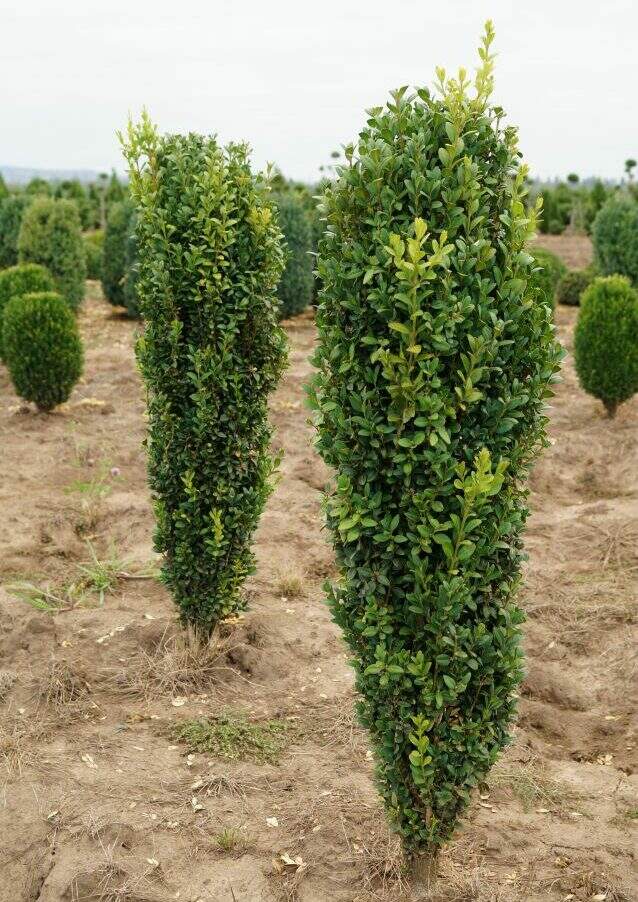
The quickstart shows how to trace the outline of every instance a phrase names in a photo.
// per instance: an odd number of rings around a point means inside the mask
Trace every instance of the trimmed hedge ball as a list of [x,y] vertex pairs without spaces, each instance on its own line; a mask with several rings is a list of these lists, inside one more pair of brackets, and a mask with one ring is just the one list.
[[46,268],[38,264],[18,264],[0,272],[0,357],[4,358],[2,346],[2,330],[3,312],[5,307],[11,298],[34,292],[52,291],[56,288],[53,278]]
[[602,401],[609,417],[615,416],[618,406],[638,392],[638,292],[632,288],[626,277],[614,275],[603,278],[597,278],[583,294],[574,337],[574,353],[576,370],[583,389]]
[[75,316],[65,299],[54,291],[30,293],[12,298],[5,307],[3,318],[3,342],[6,362],[16,393],[25,400],[34,402],[39,410],[47,412],[67,400],[83,370],[83,350]]
[[595,270],[589,268],[577,270],[570,270],[561,278],[557,286],[555,295],[557,303],[569,306],[579,306],[581,297],[584,292],[589,286],[596,276]]

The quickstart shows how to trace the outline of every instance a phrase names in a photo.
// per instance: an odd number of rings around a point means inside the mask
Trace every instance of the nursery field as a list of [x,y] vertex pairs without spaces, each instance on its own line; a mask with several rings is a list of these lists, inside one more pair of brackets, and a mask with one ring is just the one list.
[[[183,635],[170,596],[158,581],[143,449],[145,402],[132,347],[138,324],[120,317],[103,301],[97,282],[89,282],[79,321],[86,352],[85,375],[68,402],[48,416],[19,404],[5,370],[0,370],[1,495],[0,632],[0,902],[360,902],[412,900],[375,786],[366,734],[355,720],[353,681],[342,640],[323,603],[323,582],[337,575],[321,512],[321,492],[330,474],[313,449],[304,393],[316,331],[309,313],[285,323],[291,344],[290,366],[270,403],[276,446],[284,450],[281,482],[269,501],[256,538],[258,570],[249,581],[250,611],[225,626],[214,652]],[[523,603],[527,667],[513,743],[491,773],[455,840],[440,855],[437,902],[634,901],[638,896],[638,655],[638,396],[622,406],[614,422],[605,418],[600,403],[580,390],[569,353],[551,413],[551,445],[533,472]],[[576,267],[589,263],[589,239],[544,235],[541,242]],[[570,351],[577,308],[558,307],[556,317],[560,339]]]

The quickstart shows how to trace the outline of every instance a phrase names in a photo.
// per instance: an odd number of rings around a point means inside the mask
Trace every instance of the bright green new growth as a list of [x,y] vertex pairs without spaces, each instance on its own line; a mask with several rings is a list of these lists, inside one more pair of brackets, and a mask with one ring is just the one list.
[[632,397],[638,390],[638,293],[625,277],[615,275],[596,279],[583,295],[574,337],[574,356],[576,369],[582,388],[602,401],[610,418],[615,416],[618,405]]
[[534,261],[531,279],[533,285],[539,290],[539,297],[553,309],[555,305],[555,294],[560,279],[567,274],[567,268],[557,255],[541,247],[534,247],[530,252]]
[[49,272],[43,267],[37,264],[23,264],[14,266],[0,272],[0,357],[4,358],[2,338],[2,326],[4,309],[11,298],[34,292],[53,291],[55,287],[53,279]]
[[134,209],[132,203],[127,200],[120,202],[114,203],[109,212],[104,238],[102,268],[102,284],[103,292],[107,300],[115,306],[126,306],[125,291],[125,286],[127,266],[126,255],[127,244],[132,228],[132,220]]
[[157,520],[156,549],[165,553],[163,578],[179,607],[182,619],[204,632],[212,632],[220,620],[246,608],[241,586],[255,565],[250,543],[270,488],[276,464],[269,451],[271,432],[267,416],[267,397],[278,381],[286,362],[286,337],[277,324],[278,308],[276,285],[284,265],[281,239],[264,186],[252,175],[246,145],[219,146],[215,139],[194,134],[160,136],[145,114],[140,125],[130,124],[123,145],[129,165],[131,192],[136,204],[139,263],[137,293],[146,330],[138,345],[139,361],[148,392],[148,467]]
[[569,306],[579,306],[581,297],[596,276],[595,270],[592,268],[568,271],[560,280],[557,285],[555,295],[557,303]]
[[620,274],[626,276],[633,284],[638,285],[638,202],[628,195],[615,195],[608,200],[599,211],[594,222],[592,231],[595,259],[602,275]]
[[25,400],[34,402],[41,411],[48,411],[67,400],[82,371],[83,363],[83,351],[75,317],[66,300],[57,293],[44,291],[13,297],[5,307],[3,318],[3,342],[6,362],[16,393]]
[[295,315],[306,309],[312,300],[313,281],[312,233],[309,219],[304,207],[303,201],[289,190],[274,197],[277,208],[277,219],[284,236],[287,255],[285,268],[278,286],[278,295],[281,306],[281,318],[287,318]]
[[488,106],[492,87],[491,26],[488,22],[473,98],[465,71],[454,80],[438,70],[439,98],[427,89],[395,91],[386,107],[370,109],[368,123],[323,197],[327,231],[319,244],[318,371],[310,397],[316,410],[317,448],[336,473],[336,485],[326,501],[328,522],[343,580],[328,592],[333,615],[353,654],[360,716],[374,743],[377,779],[388,810],[409,854],[428,859],[453,832],[459,816],[507,741],[521,675],[520,624],[524,616],[514,603],[522,555],[521,531],[527,518],[525,476],[538,451],[546,445],[544,407],[561,358],[548,310],[531,286],[533,259],[525,248],[535,223],[524,207],[526,168],[520,165],[515,129],[501,127],[502,110]]

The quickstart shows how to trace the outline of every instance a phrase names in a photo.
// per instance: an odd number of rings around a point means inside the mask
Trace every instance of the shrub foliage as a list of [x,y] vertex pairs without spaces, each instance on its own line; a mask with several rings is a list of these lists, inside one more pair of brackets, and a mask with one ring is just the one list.
[[638,284],[638,203],[629,195],[616,195],[607,200],[598,213],[593,225],[592,236],[596,262],[602,275],[618,274],[626,276],[634,284]]
[[532,284],[537,288],[539,297],[553,309],[555,305],[555,294],[559,282],[567,273],[567,268],[557,255],[542,247],[534,247],[531,251],[534,262],[532,274]]
[[54,290],[55,286],[52,276],[45,268],[37,264],[23,264],[10,267],[0,272],[0,356],[4,357],[2,346],[2,321],[4,309],[11,298],[34,292],[46,292]]
[[585,269],[568,271],[560,280],[557,285],[555,294],[557,302],[564,305],[575,306],[579,306],[581,296],[591,283],[595,277],[595,272],[593,268],[587,268]]
[[126,306],[125,291],[125,285],[127,266],[127,245],[132,227],[133,205],[129,200],[113,203],[109,211],[105,233],[103,248],[102,273],[102,282],[103,292],[107,300],[115,306]]
[[302,200],[293,190],[278,194],[275,198],[278,214],[278,222],[284,237],[287,253],[286,265],[278,287],[278,295],[281,307],[280,317],[287,318],[295,315],[306,309],[311,302],[313,289],[313,259],[311,255],[313,238],[309,219]]
[[28,195],[11,195],[0,202],[0,268],[10,267],[18,264],[18,238],[24,212],[32,200]]
[[83,235],[86,261],[86,275],[88,279],[96,280],[100,280],[102,275],[102,264],[104,237],[104,232],[100,229],[88,232]]
[[492,83],[491,26],[488,22],[474,96],[463,71],[455,80],[438,71],[438,95],[427,89],[394,91],[386,107],[372,109],[356,148],[346,147],[346,162],[324,194],[323,207],[327,230],[319,244],[318,371],[310,398],[316,409],[318,450],[337,475],[325,509],[343,579],[328,593],[333,615],[353,653],[360,716],[374,743],[378,784],[407,851],[419,861],[427,860],[453,831],[459,815],[507,741],[522,669],[518,627],[524,617],[514,602],[522,555],[520,534],[527,515],[524,477],[538,450],[546,444],[543,407],[560,360],[547,306],[538,303],[531,282],[533,260],[524,248],[535,223],[523,206],[526,168],[518,165],[516,129],[500,126],[502,111],[488,106]]
[[626,277],[616,276],[596,279],[583,294],[574,339],[574,358],[577,372],[582,388],[602,401],[610,418],[615,415],[618,405],[627,400],[638,391],[638,292],[632,288]]
[[222,149],[213,137],[169,135],[159,136],[146,115],[138,126],[130,125],[124,147],[130,169],[131,191],[137,207],[139,266],[137,292],[146,329],[138,345],[139,361],[148,392],[148,467],[157,520],[156,549],[165,554],[163,577],[180,609],[183,620],[211,633],[219,620],[245,608],[241,587],[253,567],[251,538],[268,495],[275,463],[269,452],[271,431],[267,417],[267,397],[279,379],[286,360],[285,336],[277,325],[278,305],[275,288],[283,267],[282,240],[263,186],[251,175],[247,146],[234,144]]
[[82,371],[83,361],[83,351],[75,317],[65,298],[54,292],[36,292],[14,297],[6,305],[3,318],[3,340],[6,360],[10,375],[17,394],[26,400],[34,402],[41,411],[49,411],[59,404],[67,400]]
[[84,297],[86,270],[85,252],[80,229],[80,222],[76,203],[66,199],[55,200],[44,196],[37,196],[24,213],[18,240],[18,250],[20,262],[32,262],[41,264],[49,270],[54,278],[57,290],[75,311]]

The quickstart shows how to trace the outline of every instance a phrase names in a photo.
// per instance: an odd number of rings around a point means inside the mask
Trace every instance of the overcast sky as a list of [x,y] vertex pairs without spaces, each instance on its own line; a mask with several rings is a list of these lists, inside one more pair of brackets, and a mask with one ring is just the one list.
[[252,145],[257,166],[271,159],[289,176],[312,181],[333,150],[353,139],[363,124],[365,108],[385,102],[389,90],[402,84],[430,84],[435,65],[474,68],[482,21],[491,16],[496,26],[496,98],[520,130],[521,147],[535,174],[546,178],[575,171],[584,176],[619,177],[625,158],[638,155],[638,54],[638,4],[633,0],[490,0],[202,0],[64,0],[0,0],[0,80],[2,101],[0,117],[0,165],[63,168],[124,168],[114,132],[145,105],[162,130],[216,132],[224,141],[246,139]]

